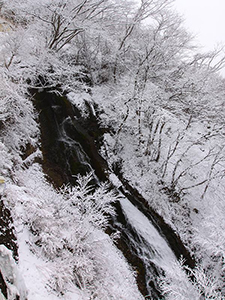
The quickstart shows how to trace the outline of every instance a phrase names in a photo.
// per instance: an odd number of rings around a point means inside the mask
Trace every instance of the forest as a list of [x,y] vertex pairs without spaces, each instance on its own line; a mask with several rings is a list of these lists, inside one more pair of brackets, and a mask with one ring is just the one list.
[[219,72],[225,65],[225,55],[223,47],[218,47],[210,52],[203,52],[196,46],[193,36],[185,29],[183,19],[173,8],[173,0],[144,0],[136,1],[122,0],[0,0],[0,208],[0,299],[41,300],[95,300],[134,300],[149,299],[182,300],[225,299],[225,203],[224,199],[225,173],[225,80]]

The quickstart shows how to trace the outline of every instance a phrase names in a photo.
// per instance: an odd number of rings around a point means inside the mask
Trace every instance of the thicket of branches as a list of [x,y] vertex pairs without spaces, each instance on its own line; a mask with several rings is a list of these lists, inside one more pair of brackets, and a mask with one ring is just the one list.
[[[91,88],[97,93],[99,87],[103,96],[98,96],[98,103],[103,106],[106,114],[102,114],[102,120],[114,130],[108,141],[108,158],[112,158],[112,162],[119,161],[129,162],[134,173],[140,174],[140,178],[151,171],[157,178],[162,190],[175,202],[179,202],[184,194],[195,188],[201,187],[200,195],[203,199],[215,180],[221,181],[224,177],[224,148],[222,127],[224,123],[223,103],[225,94],[224,89],[225,81],[216,73],[224,66],[225,58],[218,59],[222,52],[222,48],[209,53],[199,54],[192,41],[192,37],[183,27],[182,19],[171,9],[172,0],[142,0],[138,3],[129,1],[111,0],[54,0],[33,1],[29,0],[1,0],[0,5],[0,15],[10,23],[11,30],[1,35],[0,60],[1,77],[0,84],[1,97],[0,118],[0,166],[3,174],[10,174],[19,166],[25,167],[21,154],[28,144],[37,149],[39,131],[29,93],[31,89],[51,89],[63,93]],[[209,131],[200,132],[198,138],[192,137],[192,129],[203,120],[211,123]],[[39,236],[36,243],[40,243],[43,252],[50,253],[56,249],[49,250],[50,245]],[[217,260],[224,269],[224,255],[218,255]],[[82,286],[82,275],[77,275],[77,284]],[[91,207],[91,201],[86,203],[95,215],[96,206]],[[216,137],[222,143],[216,146],[212,145]],[[127,153],[132,153],[133,166],[130,162]],[[64,198],[72,192],[65,189]],[[177,124],[174,119],[183,119]],[[88,220],[94,223],[102,220]],[[199,170],[204,170],[203,176]]]
[[92,174],[82,177],[78,176],[78,184],[74,187],[67,185],[56,191],[46,180],[40,165],[34,164],[24,170],[19,168],[14,174],[14,180],[17,179],[17,185],[8,185],[4,199],[10,208],[16,225],[27,232],[26,243],[30,251],[42,262],[38,268],[42,277],[41,280],[50,292],[61,297],[72,291],[74,286],[80,289],[82,299],[123,299],[142,299],[135,284],[135,276],[110,239],[103,231],[108,222],[108,216],[115,214],[111,203],[117,200],[117,196],[104,184],[95,189],[90,185]]

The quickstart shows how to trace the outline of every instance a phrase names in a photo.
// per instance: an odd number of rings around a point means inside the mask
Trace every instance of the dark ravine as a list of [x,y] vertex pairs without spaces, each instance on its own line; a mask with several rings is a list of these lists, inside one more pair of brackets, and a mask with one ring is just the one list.
[[[79,150],[83,156],[94,170],[96,175],[100,181],[106,181],[107,179],[104,170],[107,170],[107,163],[98,153],[97,144],[102,135],[102,132],[97,124],[95,117],[91,114],[89,120],[83,119],[78,109],[70,103],[66,97],[57,96],[56,94],[44,91],[40,93],[35,93],[35,105],[39,113],[39,120],[41,127],[41,141],[43,157],[43,167],[45,172],[57,188],[64,183],[69,183],[73,184],[77,181],[73,176],[77,174],[85,175],[86,173],[91,171],[87,164],[81,162],[77,150]],[[77,148],[72,150],[71,143],[77,143]],[[62,132],[61,131],[66,131],[66,138]]]
[[[66,97],[62,97],[45,90],[45,91],[34,94],[34,100],[35,106],[39,114],[39,120],[41,131],[41,141],[43,157],[42,163],[44,171],[48,178],[57,188],[65,183],[76,184],[76,179],[75,175],[79,173],[83,175],[94,170],[96,177],[95,184],[98,181],[108,181],[108,176],[109,168],[107,162],[103,159],[99,153],[99,148],[104,130],[99,125],[97,117],[93,114],[91,110],[88,118],[84,119],[78,109],[70,103]],[[133,228],[128,222],[123,213],[119,203],[115,203],[115,207],[117,215],[116,218],[111,218],[110,224],[107,230],[109,234],[117,230],[121,231],[121,237],[117,243],[118,248],[122,251],[127,260],[137,272],[137,283],[141,293],[145,296],[149,295],[149,291],[151,288],[152,299],[163,299],[161,295],[157,283],[152,281],[146,282],[146,267],[138,255],[138,250],[132,245],[132,239],[135,239],[135,243],[142,243]],[[147,217],[167,241],[177,258],[183,256],[188,266],[194,267],[195,263],[180,239],[174,232],[154,210],[150,208],[147,202],[123,177],[123,175],[117,167],[114,172],[119,178],[123,185],[118,192],[120,192]],[[158,272],[153,265],[150,266],[154,276],[158,276]]]

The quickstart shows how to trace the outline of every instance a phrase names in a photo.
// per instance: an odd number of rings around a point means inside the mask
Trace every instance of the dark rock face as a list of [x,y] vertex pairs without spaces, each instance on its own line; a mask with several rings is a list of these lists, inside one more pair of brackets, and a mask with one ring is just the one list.
[[2,244],[6,246],[9,250],[12,250],[13,255],[14,259],[18,260],[18,249],[16,239],[16,237],[14,233],[13,221],[9,210],[6,208],[2,200],[0,202],[0,244]]
[[65,183],[69,183],[73,184],[76,182],[75,175],[79,174],[84,175],[93,169],[99,180],[107,180],[103,170],[103,169],[107,169],[107,164],[102,157],[98,154],[98,150],[96,144],[98,139],[102,134],[95,117],[91,113],[89,118],[87,119],[82,118],[78,109],[70,103],[66,97],[60,97],[53,93],[42,92],[35,95],[35,103],[36,107],[39,112],[39,119],[41,127],[41,139],[43,158],[43,167],[45,172],[53,183],[58,187]]
[[2,293],[5,297],[7,300],[7,286],[5,282],[1,272],[0,273],[0,289]]
[[[16,261],[18,258],[18,249],[16,237],[14,233],[13,221],[10,212],[5,206],[0,195],[0,244],[5,246],[6,247],[10,250],[11,250],[14,258]],[[7,300],[7,286],[2,275],[1,270],[0,271],[0,289],[2,293],[5,297]]]

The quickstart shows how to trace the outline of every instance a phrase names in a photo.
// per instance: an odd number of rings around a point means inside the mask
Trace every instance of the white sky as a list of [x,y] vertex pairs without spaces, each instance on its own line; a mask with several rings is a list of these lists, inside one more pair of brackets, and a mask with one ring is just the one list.
[[[203,47],[203,50],[213,50],[216,46],[221,44],[225,45],[225,0],[175,0],[175,7],[178,12],[184,17],[186,26],[190,32],[196,36],[197,43]],[[222,73],[225,75],[225,68]]]

